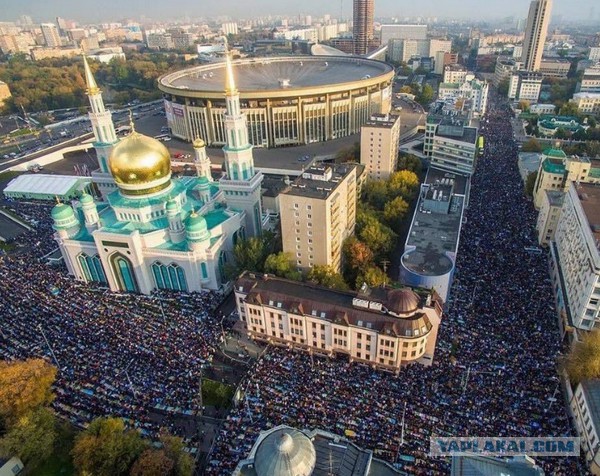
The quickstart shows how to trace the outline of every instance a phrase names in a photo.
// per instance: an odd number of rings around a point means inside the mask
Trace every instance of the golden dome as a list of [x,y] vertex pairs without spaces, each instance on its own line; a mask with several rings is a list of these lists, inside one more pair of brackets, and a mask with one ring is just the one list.
[[171,170],[171,162],[169,150],[159,141],[134,131],[118,143],[113,150],[109,159],[109,169],[122,193],[128,195],[139,195],[153,193],[167,188],[170,184]]
[[193,148],[196,149],[202,148],[205,147],[205,141],[199,138],[196,138],[193,142]]

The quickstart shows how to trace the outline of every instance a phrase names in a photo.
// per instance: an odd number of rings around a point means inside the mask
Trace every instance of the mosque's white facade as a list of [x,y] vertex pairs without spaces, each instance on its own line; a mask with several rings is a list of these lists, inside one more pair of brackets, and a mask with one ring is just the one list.
[[75,204],[58,203],[52,211],[56,239],[69,272],[78,280],[104,282],[111,290],[149,293],[156,289],[199,291],[203,289],[218,289],[225,281],[224,266],[232,257],[231,252],[236,241],[246,236],[260,235],[262,228],[262,213],[260,197],[262,175],[254,170],[252,147],[248,141],[246,118],[240,111],[239,98],[228,57],[228,73],[225,93],[227,106],[226,125],[228,142],[224,145],[226,173],[219,181],[214,181],[203,140],[194,140],[196,176],[172,179],[170,153],[161,142],[135,132],[121,140],[117,139],[109,110],[105,110],[101,95],[87,63],[84,59],[88,95],[91,106],[90,117],[94,132],[99,169],[91,175],[102,197],[98,202],[91,195],[83,194]]

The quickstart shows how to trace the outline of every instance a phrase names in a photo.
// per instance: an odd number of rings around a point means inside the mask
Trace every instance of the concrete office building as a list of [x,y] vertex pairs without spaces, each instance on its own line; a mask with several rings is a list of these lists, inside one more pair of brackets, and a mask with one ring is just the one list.
[[365,286],[359,291],[340,291],[302,282],[288,280],[269,275],[260,275],[244,272],[235,283],[234,290],[239,317],[251,338],[275,345],[286,346],[330,356],[345,355],[352,362],[359,362],[384,370],[398,372],[401,367],[414,363],[431,365],[434,358],[438,330],[442,315],[443,302],[436,292],[430,289],[411,289],[369,288]]
[[552,4],[552,0],[531,0],[525,33],[522,58],[523,62],[523,69],[530,71],[538,71],[540,67],[550,19]]
[[543,78],[541,74],[529,71],[517,71],[510,76],[508,98],[515,101],[526,100],[535,103],[538,101],[541,90],[542,82]]
[[405,251],[401,258],[399,279],[401,283],[411,286],[434,289],[445,302],[448,298],[453,277],[466,198],[469,193],[470,179],[466,176],[445,171],[432,166],[428,170],[427,176],[421,188],[419,197],[405,245]]
[[354,53],[356,55],[364,55],[368,53],[370,45],[372,44],[374,36],[374,0],[353,0],[353,31]]
[[45,44],[50,48],[59,48],[62,44],[58,30],[55,24],[51,23],[44,23],[40,25]]
[[538,236],[538,243],[543,246],[548,246],[552,240],[553,242],[564,199],[564,192],[556,190],[545,190],[542,196],[538,218],[536,224],[536,229]]
[[238,33],[238,24],[235,22],[227,22],[222,24],[221,29],[224,35],[237,35]]
[[363,171],[363,167],[355,164],[338,164],[332,165],[314,166],[306,170],[291,185],[288,189],[279,194],[279,200],[283,251],[289,255],[298,270],[308,271],[315,265],[330,265],[337,271],[341,271],[343,241],[354,233],[356,218],[357,194],[357,178]]
[[[395,69],[383,62],[353,57],[296,56],[290,57],[256,58],[234,61],[233,67],[236,74],[242,108],[248,119],[250,141],[254,146],[273,147],[314,143],[344,137],[359,132],[362,125],[375,113],[389,113],[391,105],[391,86]],[[224,114],[225,107],[222,89],[225,70],[223,63],[212,63],[163,75],[158,81],[158,87],[164,94],[167,123],[175,137],[190,141],[201,137],[209,146],[225,144]]]
[[396,24],[383,24],[381,27],[381,44],[384,45],[393,39],[406,40],[423,40],[427,39],[427,25]]
[[324,475],[331,476],[398,476],[402,473],[390,464],[373,456],[373,451],[364,449],[345,438],[322,430],[300,430],[284,425],[278,426],[261,432],[246,459],[240,461],[234,471],[232,476],[281,476],[285,475],[320,476]]
[[457,64],[453,64],[444,67],[443,78],[443,83],[462,83],[466,81],[466,78],[469,73],[465,67]]
[[369,121],[362,126],[361,131],[360,148],[361,146],[360,161],[362,165],[364,165],[369,178],[378,180],[387,179],[396,169],[397,165],[401,127],[400,115],[373,115]]
[[448,83],[441,83],[438,90],[438,99],[443,101],[451,99],[455,101],[462,99],[468,99],[471,103],[471,111],[477,115],[484,115],[487,109],[487,101],[489,89],[489,84],[485,81],[477,80],[473,74],[467,74],[462,82]]
[[588,93],[600,93],[600,64],[585,68],[581,81],[577,84],[577,92]]
[[590,472],[595,475],[600,475],[600,380],[593,379],[581,382],[576,386],[575,391],[570,397],[569,405],[575,423],[575,427],[581,440],[580,444],[585,456]]
[[542,58],[539,71],[544,78],[566,78],[569,72],[571,65],[570,61],[566,59],[558,58]]
[[589,52],[588,59],[593,62],[600,62],[600,46],[595,46],[597,47],[591,47]]
[[600,328],[600,253],[597,245],[600,239],[600,187],[596,184],[577,184],[572,181],[564,199],[564,203],[555,234],[555,239],[550,248],[552,261],[551,270],[561,331],[588,330]]
[[502,82],[506,80],[510,80],[511,75],[519,69],[519,64],[513,59],[499,56],[496,61],[494,76],[492,81],[495,87],[499,87]]
[[443,51],[439,51],[435,53],[434,59],[435,63],[434,73],[438,75],[443,75],[445,67],[450,66],[454,66],[458,61],[458,53],[451,53]]
[[579,92],[581,93],[576,93],[570,101],[576,104],[578,108],[578,113],[583,114],[600,115],[600,93],[587,93]]
[[387,57],[394,61],[408,62],[411,58],[418,57],[423,57],[436,58],[439,53],[450,53],[451,49],[451,40],[427,39],[392,39],[388,41],[388,48]]

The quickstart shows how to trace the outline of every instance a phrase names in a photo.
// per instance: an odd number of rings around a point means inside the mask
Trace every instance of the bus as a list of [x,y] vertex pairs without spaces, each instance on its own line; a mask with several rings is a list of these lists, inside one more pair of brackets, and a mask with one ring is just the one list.
[[484,147],[484,139],[483,135],[479,135],[477,143],[478,155],[481,156],[483,155]]

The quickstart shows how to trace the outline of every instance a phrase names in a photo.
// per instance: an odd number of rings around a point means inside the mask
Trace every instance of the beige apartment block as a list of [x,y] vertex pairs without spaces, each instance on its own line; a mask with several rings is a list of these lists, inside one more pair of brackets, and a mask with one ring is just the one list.
[[370,120],[362,126],[360,143],[361,151],[360,156],[361,164],[365,166],[367,172],[370,179],[385,180],[396,170],[398,157],[400,132],[401,132],[401,123],[400,116],[379,114],[372,116]]

